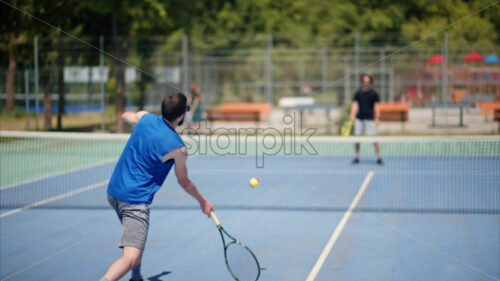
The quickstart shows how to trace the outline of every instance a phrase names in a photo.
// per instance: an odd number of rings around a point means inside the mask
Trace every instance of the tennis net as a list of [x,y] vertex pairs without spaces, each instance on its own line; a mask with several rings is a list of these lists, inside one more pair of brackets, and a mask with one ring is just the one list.
[[[499,136],[465,137],[394,137],[358,138],[323,137],[295,138],[289,143],[285,137],[252,138],[247,136],[239,138],[212,136],[190,136],[183,138],[188,147],[196,152],[188,163],[190,176],[205,196],[219,209],[289,210],[294,211],[342,211],[348,208],[367,176],[372,173],[366,189],[354,211],[383,212],[465,213],[500,214],[500,140]],[[0,136],[0,208],[4,211],[17,208],[107,208],[106,193],[107,184],[116,163],[128,139],[128,135],[66,133],[34,133],[1,131]],[[196,202],[180,189],[172,172],[154,199],[153,208],[198,209]],[[353,164],[355,142],[361,143],[361,163]],[[374,141],[379,144],[384,165],[377,165],[373,145]],[[260,177],[261,184],[256,190],[248,187],[248,179],[254,176]]]

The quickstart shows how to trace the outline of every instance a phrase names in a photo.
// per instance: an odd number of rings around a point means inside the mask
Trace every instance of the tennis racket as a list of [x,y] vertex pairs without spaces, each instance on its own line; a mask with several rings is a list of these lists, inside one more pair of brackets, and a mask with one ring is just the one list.
[[[261,269],[258,261],[255,255],[247,246],[231,236],[222,226],[213,211],[210,216],[220,233],[222,240],[224,251],[224,256],[226,265],[232,277],[238,281],[255,281],[259,278]],[[230,242],[226,244],[226,237]]]
[[353,125],[353,122],[349,120],[345,122],[341,129],[341,135],[344,136],[350,136],[351,134],[352,129]]

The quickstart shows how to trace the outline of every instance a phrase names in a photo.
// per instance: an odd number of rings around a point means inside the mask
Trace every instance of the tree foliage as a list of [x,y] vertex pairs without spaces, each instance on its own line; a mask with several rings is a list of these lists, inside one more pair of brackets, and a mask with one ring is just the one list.
[[[112,14],[116,12],[119,26],[118,34],[123,37],[168,36],[178,36],[183,33],[192,36],[231,36],[244,37],[259,34],[272,34],[276,36],[289,36],[300,35],[333,37],[353,33],[388,33],[401,34],[399,43],[402,45],[439,29],[450,32],[450,37],[463,44],[493,45],[498,43],[500,31],[500,5],[488,0],[416,0],[406,1],[384,0],[379,1],[357,0],[350,1],[332,0],[229,0],[222,1],[210,0],[201,1],[191,0],[149,0],[145,1],[121,0],[100,1],[96,0],[79,1],[73,0],[44,0],[42,1],[11,1],[11,4],[43,20],[76,36],[97,37],[101,35],[108,36],[112,34],[111,24]],[[9,32],[15,32],[20,38],[21,45],[25,44],[28,55],[32,47],[31,36],[55,36],[58,31],[4,4],[2,8],[0,23],[1,34],[0,51],[0,61],[4,67],[7,63],[8,40]],[[18,59],[20,63],[32,64],[32,58],[19,50]],[[478,13],[471,14],[489,5],[492,5]],[[436,43],[428,40],[428,44]]]
[[[88,0],[84,1],[68,0],[55,0],[27,1],[10,0],[11,4],[43,21],[39,21],[2,3],[0,26],[0,60],[3,70],[7,69],[9,61],[9,38],[12,33],[18,39],[16,47],[16,58],[18,66],[32,66],[33,36],[48,38],[66,37],[57,28],[82,38],[93,38],[89,43],[97,45],[100,34],[108,38],[116,37],[114,41],[106,40],[106,49],[125,60],[131,56],[128,51],[132,46],[136,51],[133,57],[134,63],[146,67],[144,61],[150,59],[152,52],[147,46],[147,37],[158,36],[163,37],[165,48],[178,47],[182,35],[203,40],[190,40],[192,49],[209,51],[221,48],[226,49],[248,45],[265,49],[267,42],[267,34],[274,35],[276,46],[301,47],[309,46],[324,47],[346,44],[352,46],[354,33],[372,34],[362,38],[364,45],[405,45],[423,38],[436,31],[447,31],[454,44],[468,45],[495,46],[499,45],[500,23],[500,4],[492,0],[382,0],[378,1],[360,0],[343,1],[339,0],[149,0],[142,1],[128,0]],[[54,40],[52,54],[42,57],[41,65],[55,63],[58,43]],[[442,33],[437,33],[419,44],[442,45]],[[98,57],[87,57],[85,63],[96,65]],[[143,84],[138,86],[143,92],[147,86],[147,80],[143,80]],[[116,29],[113,33],[113,20],[116,20]]]

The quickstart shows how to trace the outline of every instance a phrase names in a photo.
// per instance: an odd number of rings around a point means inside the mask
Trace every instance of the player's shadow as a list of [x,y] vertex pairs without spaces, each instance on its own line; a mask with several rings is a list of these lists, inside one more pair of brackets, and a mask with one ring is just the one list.
[[159,278],[166,275],[173,273],[170,271],[165,271],[161,273],[147,278],[147,280],[152,281],[161,281],[163,280]]
[[354,167],[359,166],[373,166],[384,167],[385,163],[384,161],[382,164],[377,163],[377,161],[375,160],[360,160],[359,162],[355,163],[352,161],[351,160],[350,165]]

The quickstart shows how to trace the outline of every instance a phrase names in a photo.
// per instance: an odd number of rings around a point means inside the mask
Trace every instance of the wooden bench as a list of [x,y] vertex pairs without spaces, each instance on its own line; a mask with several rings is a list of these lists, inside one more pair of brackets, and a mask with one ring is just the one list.
[[489,116],[493,115],[493,121],[497,121],[499,126],[499,132],[500,130],[500,102],[481,102],[480,104],[481,112],[485,117],[485,119]]
[[398,102],[394,103],[386,102],[381,102],[379,103],[378,103],[380,111],[380,121],[388,121],[403,122],[408,121],[409,105],[409,103],[402,103]]
[[270,103],[225,103],[219,108],[209,108],[205,110],[207,117],[207,121],[255,121],[257,122],[270,115],[271,107]]
[[409,109],[410,107],[409,103],[403,102],[398,102],[394,103],[388,102],[379,102],[378,104],[380,112],[380,121],[391,122],[401,122],[402,130],[404,130],[404,122],[407,122],[408,120]]
[[489,116],[493,115],[495,118],[495,113],[494,115],[495,109],[500,109],[500,102],[490,101],[480,102],[481,114],[485,116]]
[[497,121],[498,123],[498,130],[500,133],[500,102],[496,102],[495,104],[490,107],[494,108],[492,109],[493,113],[493,121]]

